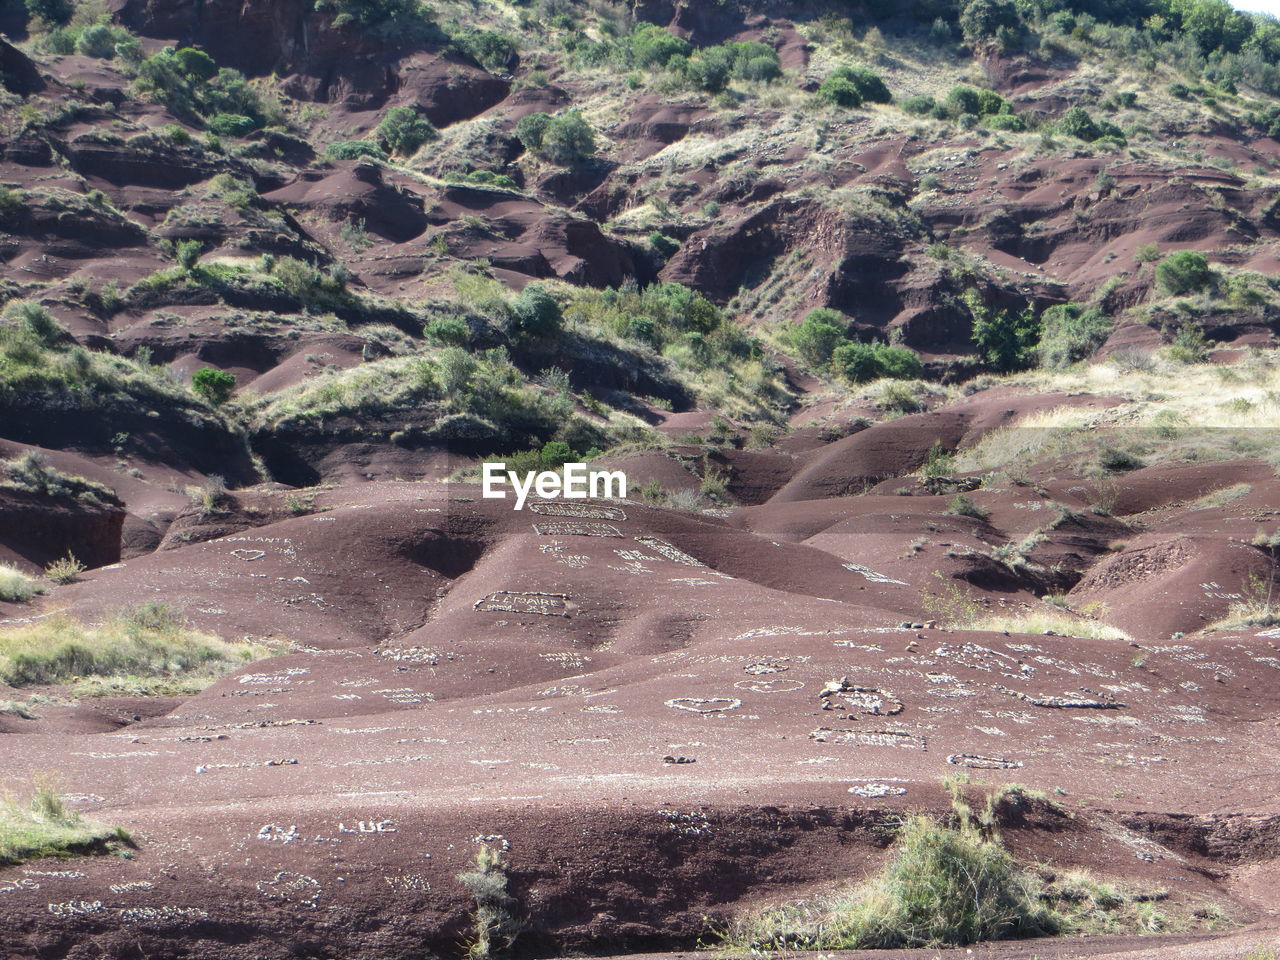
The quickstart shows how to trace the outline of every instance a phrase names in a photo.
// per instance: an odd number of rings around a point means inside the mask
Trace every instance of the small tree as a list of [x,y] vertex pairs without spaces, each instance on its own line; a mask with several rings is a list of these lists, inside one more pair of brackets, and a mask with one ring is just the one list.
[[221,405],[229,399],[236,384],[236,379],[233,374],[213,368],[205,367],[193,374],[192,385],[196,393],[215,405]]
[[1083,107],[1078,106],[1070,109],[1063,114],[1058,124],[1058,130],[1061,134],[1092,142],[1102,136],[1102,131]]
[[203,244],[199,240],[190,239],[177,242],[175,253],[175,258],[178,264],[185,272],[190,273],[194,270],[204,250]]
[[845,339],[848,322],[842,313],[829,308],[818,308],[809,312],[801,323],[794,328],[791,334],[792,345],[803,358],[813,366],[824,366],[831,360],[833,352]]
[[965,42],[971,46],[976,46],[1015,32],[1022,26],[1017,5],[1011,0],[968,0],[960,14],[959,23]]
[[1172,254],[1161,262],[1156,268],[1156,279],[1162,290],[1171,295],[1178,296],[1203,290],[1211,283],[1212,276],[1206,256],[1198,251],[1182,250]]
[[590,126],[583,118],[580,112],[575,110],[551,119],[543,132],[538,152],[557,164],[570,165],[594,156],[595,150],[594,134]]
[[419,115],[413,108],[406,106],[398,106],[389,110],[377,127],[378,136],[392,153],[409,156],[416,152],[424,143],[436,139],[438,135],[434,127],[426,118]]
[[558,304],[543,287],[537,284],[529,284],[519,295],[512,306],[513,330],[518,333],[534,336],[551,336],[558,332],[563,322],[562,314]]
[[1026,368],[1032,364],[1035,350],[1040,338],[1040,322],[1029,307],[1018,314],[986,307],[975,290],[970,290],[963,299],[973,318],[973,339],[984,357],[997,371],[1005,372]]

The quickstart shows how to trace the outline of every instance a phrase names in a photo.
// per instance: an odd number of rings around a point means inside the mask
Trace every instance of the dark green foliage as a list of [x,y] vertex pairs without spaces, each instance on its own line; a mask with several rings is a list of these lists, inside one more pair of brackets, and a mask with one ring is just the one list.
[[793,328],[790,339],[792,345],[803,358],[815,367],[825,366],[831,360],[834,350],[845,341],[849,324],[847,318],[837,311],[829,308],[818,308],[809,312],[801,323]]
[[519,190],[519,185],[516,180],[505,174],[500,174],[487,170],[476,170],[465,173],[453,172],[446,175],[445,179],[451,182],[467,183],[485,186],[490,186],[512,190]]
[[192,376],[192,386],[196,393],[216,405],[224,403],[229,399],[236,384],[236,379],[233,374],[213,368],[206,367],[199,370]]
[[817,96],[822,100],[837,106],[852,108],[860,106],[863,100],[854,83],[848,79],[836,76],[832,76],[823,81],[817,92]]
[[919,377],[922,371],[922,366],[917,354],[910,349],[877,343],[850,342],[837,347],[832,354],[832,365],[839,373],[852,382],[859,383],[881,378],[912,379]]
[[678,241],[655,230],[648,235],[647,242],[652,250],[665,261],[675,254],[679,249],[680,245]]
[[541,150],[545,132],[552,119],[551,115],[541,112],[526,115],[517,122],[514,133],[527,150],[534,152]]
[[1161,262],[1156,269],[1156,279],[1163,292],[1177,296],[1200,291],[1208,287],[1212,280],[1212,275],[1207,258],[1199,251],[1183,250],[1172,254]]
[[1101,135],[1101,130],[1084,107],[1077,106],[1068,110],[1058,122],[1058,131],[1063,135],[1076,137],[1083,140],[1090,141],[1098,139]]
[[539,452],[539,460],[542,467],[546,469],[557,469],[570,462],[578,462],[580,455],[574,452],[568,443],[561,441],[548,441]]
[[127,30],[96,22],[81,29],[75,41],[75,52],[82,55],[105,59],[115,58],[117,45],[133,39]]
[[340,27],[353,23],[358,23],[377,36],[398,40],[411,39],[421,40],[430,39],[439,40],[442,34],[435,23],[432,11],[418,0],[316,0],[315,10],[334,14],[333,26]]
[[965,42],[971,46],[977,46],[1012,35],[1021,30],[1022,24],[1017,5],[1011,0],[967,0],[958,19]]
[[637,25],[626,47],[629,52],[631,62],[635,67],[652,68],[666,67],[674,56],[688,57],[692,51],[691,45],[685,40],[675,36],[667,30],[650,23],[644,22]]
[[366,157],[384,161],[388,159],[387,155],[377,144],[367,140],[352,140],[350,141],[340,141],[327,145],[324,155],[327,160],[352,160]]
[[558,116],[550,116],[544,113],[529,114],[517,123],[515,132],[517,137],[527,149],[555,163],[568,166],[591,157],[595,151],[594,135],[590,126],[582,117],[580,112],[575,110]]
[[1026,123],[1020,116],[1010,113],[1000,113],[986,118],[985,124],[989,129],[1005,131],[1019,132],[1027,129]]
[[191,48],[166,48],[138,64],[137,83],[140,89],[151,94],[176,113],[206,117],[229,114],[251,118],[256,129],[274,119],[279,106],[268,106],[240,72],[226,68],[219,69],[214,61],[204,52]]
[[1076,302],[1047,308],[1041,315],[1042,330],[1038,350],[1040,365],[1052,369],[1060,369],[1092,355],[1105,340],[1113,326],[1112,321],[1096,307],[1090,308]]
[[220,113],[208,118],[207,122],[210,129],[219,134],[226,136],[238,137],[243,136],[257,128],[258,124],[253,118],[240,114]]
[[722,91],[733,78],[768,82],[781,76],[781,68],[777,53],[773,48],[763,43],[748,41],[704,48],[682,63],[675,61],[670,66],[678,66],[688,81],[698,88],[711,92]]
[[632,316],[626,322],[625,335],[629,338],[654,346],[658,345],[657,329],[654,318],[646,316]]
[[433,343],[444,346],[465,346],[470,338],[470,329],[465,321],[458,317],[452,316],[445,316],[429,321],[424,327],[423,333],[425,338]]
[[930,115],[937,107],[937,101],[930,95],[916,95],[899,101],[898,106],[908,113],[919,116]]
[[505,71],[513,67],[517,59],[518,47],[514,38],[500,32],[491,30],[464,30],[451,35],[452,42],[466,54],[486,69],[493,71]]
[[74,7],[70,0],[25,0],[25,4],[28,14],[32,19],[55,25],[67,24],[74,12]]
[[525,287],[512,304],[512,328],[514,333],[537,337],[547,337],[555,335],[562,326],[563,318],[559,304],[555,300],[544,288],[535,283]]
[[984,306],[976,291],[970,290],[965,296],[964,300],[973,318],[973,339],[985,360],[997,371],[1006,372],[1026,368],[1032,364],[1035,350],[1040,338],[1040,322],[1030,308],[1016,314]]
[[388,111],[377,127],[377,134],[391,152],[405,156],[409,156],[416,152],[424,143],[437,138],[437,132],[431,123],[410,106],[397,106]]
[[833,75],[849,80],[855,86],[864,102],[881,103],[888,103],[892,102],[892,96],[887,86],[881,77],[869,69],[861,66],[845,66],[837,69]]
[[193,239],[179,241],[175,249],[175,260],[184,271],[190,272],[195,269],[200,257],[204,251],[204,246],[201,241]]

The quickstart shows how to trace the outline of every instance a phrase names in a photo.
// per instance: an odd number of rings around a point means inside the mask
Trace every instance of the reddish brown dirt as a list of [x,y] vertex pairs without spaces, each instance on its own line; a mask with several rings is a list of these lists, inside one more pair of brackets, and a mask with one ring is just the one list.
[[[1228,594],[1269,561],[1260,550],[1227,542],[1200,508],[1196,534],[1153,534],[1107,556],[1117,521],[1103,518],[1053,530],[1041,549],[1073,552],[1085,577],[1071,596],[1100,601],[1136,642],[927,628],[926,598],[952,579],[992,613],[1038,605],[1038,575],[974,559],[1027,529],[1016,495],[972,493],[991,510],[986,521],[946,515],[947,494],[876,495],[800,500],[783,494],[722,520],[627,503],[539,504],[521,514],[467,486],[385,482],[317,491],[313,515],[288,516],[278,492],[242,493],[223,517],[180,516],[163,551],[95,570],[39,605],[93,617],[129,600],[160,598],[220,635],[267,637],[291,651],[241,670],[196,697],[144,714],[131,703],[33,707],[39,719],[5,718],[6,774],[15,780],[53,768],[76,809],[131,830],[140,847],[134,856],[15,867],[0,876],[8,955],[87,956],[86,952],[195,950],[201,957],[393,956],[414,946],[449,953],[466,930],[467,892],[453,879],[483,842],[504,845],[535,950],[667,942],[699,936],[705,915],[721,916],[827,888],[870,871],[885,858],[883,826],[896,811],[946,808],[938,778],[955,773],[1053,791],[1075,819],[1050,814],[1004,828],[1019,857],[1060,866],[1081,865],[1139,888],[1168,888],[1179,905],[1222,903],[1240,921],[1263,921],[1275,907],[1265,880],[1280,850],[1273,737],[1278,638],[1263,630],[1168,638],[1223,605],[1194,586],[1210,577]],[[963,956],[1238,956],[1263,934],[1165,940],[1154,954],[1142,938],[985,947]],[[1015,403],[1002,397],[916,417],[918,431],[951,443],[1003,421]],[[1121,484],[1134,505],[1164,505],[1223,483],[1189,471],[1138,471]],[[824,683],[842,677],[880,694],[819,698]],[[892,795],[866,800],[850,790],[883,783]],[[1146,576],[1156,561],[1179,569],[1174,579]],[[923,529],[932,542],[918,552],[909,546]],[[1242,463],[1226,479],[1257,475]],[[1218,527],[1239,510],[1218,508]]]

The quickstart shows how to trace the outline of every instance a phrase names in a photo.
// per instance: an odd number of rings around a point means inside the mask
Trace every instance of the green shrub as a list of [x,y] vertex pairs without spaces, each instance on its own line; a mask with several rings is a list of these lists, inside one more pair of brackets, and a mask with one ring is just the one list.
[[986,120],[986,124],[989,129],[1003,131],[1020,132],[1028,129],[1025,122],[1019,115],[1008,113],[1003,113],[990,116]]
[[899,101],[898,106],[906,112],[919,116],[930,115],[937,107],[937,101],[930,95],[916,95]]
[[978,90],[964,85],[957,85],[950,90],[946,99],[946,103],[949,110],[953,115],[971,114],[980,115],[982,111],[982,101]]
[[233,374],[213,368],[206,367],[199,370],[192,376],[192,385],[195,392],[215,405],[219,405],[226,402],[230,397],[236,385],[236,379]]
[[92,24],[84,28],[76,41],[76,52],[86,56],[107,59],[114,57],[117,38],[111,28],[104,24]]
[[590,126],[582,117],[580,112],[575,110],[559,116],[551,116],[544,113],[529,114],[517,123],[515,132],[517,137],[527,149],[557,164],[571,165],[591,157],[595,151],[594,135]]
[[964,494],[958,494],[949,501],[947,510],[949,514],[983,520],[989,516],[989,512]]
[[377,144],[367,140],[351,140],[331,143],[326,147],[324,155],[327,160],[352,160],[366,157],[384,161],[388,159],[387,155]]
[[424,143],[436,139],[438,135],[434,127],[426,118],[419,115],[413,108],[406,106],[397,106],[388,111],[377,127],[377,134],[391,152],[405,156],[409,156],[416,152]]
[[488,846],[483,846],[478,850],[475,870],[458,874],[457,879],[471,892],[476,904],[473,916],[473,931],[466,944],[466,960],[490,960],[494,955],[510,949],[524,926],[523,922],[517,917],[518,901],[508,893],[508,880],[501,853]]
[[655,230],[649,234],[647,241],[650,248],[660,257],[664,260],[670,259],[680,248],[680,242]]
[[809,312],[801,323],[793,328],[790,335],[791,344],[803,358],[815,367],[822,367],[829,363],[836,348],[845,341],[848,328],[848,320],[842,313],[829,308],[817,308]]
[[58,343],[63,338],[65,331],[55,318],[43,307],[31,301],[11,301],[5,308],[2,315],[4,323],[14,326],[43,346],[50,347]]
[[519,50],[514,38],[501,32],[490,30],[464,30],[450,36],[455,45],[487,70],[496,71],[506,71],[514,65]]
[[470,328],[464,320],[455,316],[446,316],[431,320],[424,327],[424,337],[433,343],[448,346],[465,346],[470,339]]
[[959,23],[965,42],[971,46],[977,46],[1019,31],[1023,26],[1017,5],[1011,0],[969,0],[964,5],[960,14]]
[[823,101],[839,107],[854,108],[860,106],[864,102],[855,84],[846,78],[836,76],[832,76],[823,81],[815,95]]
[[772,910],[729,932],[730,945],[768,953],[800,949],[835,950],[960,946],[985,941],[1049,935],[1058,931],[1059,923],[1052,910],[1039,902],[1032,877],[1019,870],[998,837],[987,835],[967,817],[957,826],[949,826],[918,815],[907,820],[898,833],[893,860],[876,876],[848,893],[821,904]]
[[1084,107],[1076,106],[1065,112],[1057,124],[1058,133],[1088,141],[1097,140],[1102,132]]
[[525,287],[517,297],[512,305],[513,332],[538,337],[551,337],[560,330],[563,320],[561,309],[555,299],[541,286],[535,283]]
[[1189,364],[1202,363],[1208,359],[1208,344],[1203,330],[1197,323],[1185,323],[1180,327],[1167,351],[1168,357],[1176,362]]
[[841,345],[832,354],[832,365],[847,379],[856,384],[882,378],[909,380],[920,376],[922,368],[918,355],[910,349],[877,343],[869,344],[854,342]]
[[175,249],[175,259],[178,265],[183,271],[190,273],[195,269],[204,251],[204,246],[202,242],[196,239],[187,239],[178,242]]
[[692,46],[687,41],[672,34],[666,29],[643,21],[637,25],[629,40],[628,46],[630,51],[632,63],[636,66],[644,68],[666,67],[673,57],[688,57],[692,51]]
[[74,7],[70,0],[25,0],[25,6],[29,16],[34,20],[56,25],[66,24],[71,18],[74,12]]
[[856,89],[863,102],[878,103],[886,104],[892,102],[892,96],[887,86],[881,77],[869,69],[861,66],[841,66],[830,76],[842,78],[851,82]]
[[1161,289],[1167,294],[1177,296],[1200,291],[1209,286],[1212,281],[1212,275],[1207,257],[1198,251],[1182,250],[1172,254],[1160,262],[1156,270],[1156,280]]
[[1042,331],[1037,349],[1040,365],[1052,369],[1062,369],[1093,354],[1111,332],[1113,325],[1110,319],[1097,308],[1089,308],[1077,302],[1047,308],[1041,316]]
[[1016,314],[985,307],[976,291],[970,290],[963,299],[973,318],[973,338],[985,360],[998,371],[1005,372],[1026,368],[1033,361],[1035,348],[1040,338],[1040,323],[1030,308]]
[[221,135],[239,137],[243,136],[258,128],[259,124],[254,118],[239,114],[220,113],[208,118],[207,122],[210,129]]

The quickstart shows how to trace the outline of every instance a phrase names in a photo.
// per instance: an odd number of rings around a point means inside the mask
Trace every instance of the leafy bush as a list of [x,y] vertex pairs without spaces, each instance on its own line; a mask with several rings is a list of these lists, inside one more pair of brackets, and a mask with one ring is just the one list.
[[391,152],[405,156],[409,156],[416,152],[424,143],[436,139],[438,135],[434,127],[428,120],[417,113],[411,106],[397,106],[388,111],[377,127],[377,134]]
[[315,10],[335,14],[332,25],[339,28],[351,23],[359,23],[378,36],[401,39],[441,39],[441,32],[435,23],[432,11],[418,0],[315,0]]
[[330,144],[326,147],[324,155],[327,160],[352,160],[366,157],[384,161],[388,159],[387,154],[377,144],[367,140],[351,140],[349,141],[338,141]]
[[93,23],[81,28],[75,40],[75,52],[87,56],[103,59],[114,59],[117,54],[117,47],[133,40],[131,34],[123,28],[101,23]]
[[1040,364],[1051,369],[1062,369],[1093,354],[1110,333],[1113,325],[1110,319],[1097,308],[1089,308],[1076,302],[1047,308],[1041,316],[1042,332],[1037,350]]
[[466,960],[489,960],[495,953],[510,949],[525,924],[517,917],[518,903],[507,890],[508,881],[501,853],[489,846],[482,846],[476,855],[476,866],[474,870],[458,874],[457,879],[471,892],[476,904],[473,918],[474,930],[467,944]]
[[969,0],[964,5],[959,18],[959,23],[965,42],[971,46],[977,46],[991,41],[1012,38],[1023,26],[1017,5],[1011,0]]
[[817,308],[809,312],[801,323],[793,328],[790,337],[792,345],[803,358],[815,367],[821,367],[829,363],[836,348],[845,341],[848,327],[848,322],[844,315],[830,308]]
[[881,77],[869,69],[861,66],[845,66],[837,69],[833,75],[849,80],[857,89],[864,102],[881,103],[886,104],[892,102],[892,96],[887,86]]
[[449,346],[465,346],[470,339],[470,329],[466,322],[457,316],[446,316],[431,320],[424,326],[423,335],[432,343]]
[[861,106],[863,100],[855,84],[846,78],[836,76],[832,76],[823,81],[816,94],[819,99],[836,106],[851,108]]
[[258,128],[259,124],[252,118],[242,114],[220,113],[208,118],[207,122],[210,129],[219,134],[226,136],[241,137]]
[[1177,296],[1200,291],[1209,286],[1212,280],[1212,273],[1206,256],[1198,251],[1182,250],[1172,254],[1159,263],[1156,269],[1156,280],[1161,289],[1167,294]]
[[649,234],[647,241],[652,250],[665,261],[674,255],[680,249],[680,242],[656,230]]
[[929,115],[937,108],[937,101],[930,95],[916,95],[899,101],[898,106],[906,112],[919,116]]
[[724,90],[731,78],[768,82],[781,76],[781,66],[776,50],[764,43],[747,41],[703,48],[687,60],[675,59],[669,62],[669,66],[678,67],[688,81],[698,88],[712,92]]
[[1018,115],[1009,113],[1002,113],[990,116],[986,120],[986,124],[989,129],[995,130],[1017,132],[1025,131],[1027,126],[1024,120]]
[[467,29],[451,35],[451,39],[457,47],[487,70],[496,71],[506,71],[514,65],[519,50],[515,39],[501,32],[490,30],[471,30]]
[[637,24],[627,45],[633,65],[644,68],[666,67],[673,57],[688,57],[693,50],[689,42],[672,34],[668,30],[650,23],[644,22]]
[[1057,124],[1058,133],[1091,142],[1106,139],[1112,139],[1124,143],[1125,137],[1122,130],[1109,120],[1095,120],[1084,107],[1076,106],[1065,112]]
[[595,139],[591,127],[582,117],[580,112],[575,110],[558,116],[550,116],[544,113],[530,114],[520,120],[516,127],[516,136],[527,149],[557,164],[571,165],[591,157],[595,151]]
[[269,104],[239,71],[219,67],[205,52],[192,48],[167,48],[140,62],[135,83],[140,92],[149,93],[177,114],[211,117],[221,114],[232,114],[252,118],[256,128],[281,119],[279,104]]
[[196,372],[192,378],[193,389],[200,395],[215,405],[219,405],[226,402],[230,397],[236,385],[236,379],[234,375],[228,372],[206,367]]
[[832,365],[845,377],[852,382],[859,383],[882,378],[909,380],[920,376],[922,368],[918,355],[910,349],[877,343],[868,344],[857,342],[840,345],[832,354]]
[[555,299],[541,286],[535,283],[527,285],[517,297],[512,305],[513,332],[538,337],[551,337],[560,330],[563,320],[561,309]]
[[973,317],[973,338],[985,360],[998,371],[1004,372],[1021,369],[1031,365],[1034,358],[1034,351],[1040,337],[1040,323],[1030,308],[1016,314],[985,307],[976,291],[970,290],[963,298]]
[[25,0],[25,6],[29,16],[34,20],[55,25],[66,24],[71,18],[74,12],[74,7],[70,0]]

